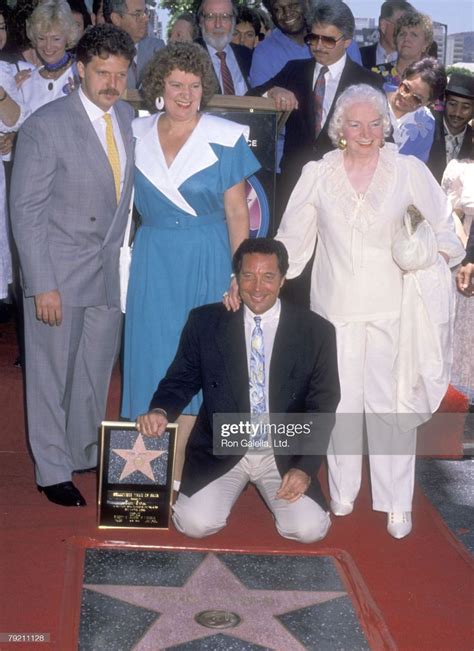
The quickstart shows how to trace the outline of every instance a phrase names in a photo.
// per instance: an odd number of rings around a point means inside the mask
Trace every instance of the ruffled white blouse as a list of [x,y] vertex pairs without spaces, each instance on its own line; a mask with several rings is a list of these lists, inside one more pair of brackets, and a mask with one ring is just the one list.
[[343,152],[337,150],[327,153],[322,160],[306,164],[291,196],[276,237],[287,246],[290,262],[287,278],[297,277],[303,270],[318,242],[311,280],[311,308],[333,322],[350,322],[397,318],[400,314],[402,295],[402,271],[392,258],[392,245],[395,234],[402,228],[405,211],[410,204],[415,205],[432,227],[440,251],[448,254],[451,266],[460,263],[464,254],[462,245],[455,233],[450,207],[445,195],[424,164],[412,156],[399,155],[396,145],[388,143],[380,151],[377,167],[369,187],[363,195],[359,195],[352,186],[344,168]]

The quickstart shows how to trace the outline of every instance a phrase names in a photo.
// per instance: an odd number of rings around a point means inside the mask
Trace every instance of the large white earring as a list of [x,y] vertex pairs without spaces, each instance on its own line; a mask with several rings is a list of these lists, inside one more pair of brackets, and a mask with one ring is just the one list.
[[155,103],[156,108],[158,111],[162,111],[164,107],[164,98],[161,96],[160,96],[156,98]]

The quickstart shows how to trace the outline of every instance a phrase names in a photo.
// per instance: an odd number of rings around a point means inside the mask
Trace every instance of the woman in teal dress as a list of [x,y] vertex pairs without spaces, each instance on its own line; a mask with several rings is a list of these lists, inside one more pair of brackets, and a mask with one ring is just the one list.
[[[206,52],[196,44],[174,42],[156,54],[144,79],[143,88],[146,98],[156,103],[159,113],[135,120],[133,126],[136,143],[135,204],[142,220],[135,237],[126,308],[122,416],[133,419],[147,411],[153,393],[175,355],[181,331],[191,308],[221,300],[230,283],[232,253],[248,234],[248,211],[244,188],[245,179],[261,167],[247,145],[248,127],[198,112],[215,91],[212,65]],[[196,415],[201,401],[196,397],[188,406],[184,413]]]

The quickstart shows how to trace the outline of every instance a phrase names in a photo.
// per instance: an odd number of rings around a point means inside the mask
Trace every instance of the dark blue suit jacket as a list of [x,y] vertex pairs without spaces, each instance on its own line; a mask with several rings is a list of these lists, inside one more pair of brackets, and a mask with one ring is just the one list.
[[367,46],[360,47],[360,51],[362,62],[363,67],[370,70],[376,65],[376,57],[377,43]]
[[[439,111],[433,111],[435,118],[435,130],[433,142],[427,163],[428,167],[440,184],[447,165],[446,160],[446,148],[444,130],[443,114]],[[467,125],[466,131],[458,157],[458,159],[468,158],[472,158],[472,142],[473,134],[472,127]]]
[[[201,389],[203,393],[203,402],[187,445],[180,491],[189,496],[230,470],[243,455],[213,455],[213,414],[225,414],[250,413],[248,367],[244,328],[243,307],[237,312],[228,312],[222,304],[212,304],[192,310],[185,326],[175,358],[153,397],[149,408],[161,408],[167,411],[169,420],[173,421],[189,401]],[[269,401],[270,419],[272,413],[334,413],[340,398],[337,364],[335,331],[333,325],[313,312],[287,304],[282,301],[280,320],[275,337],[270,369],[270,386]],[[286,455],[277,454],[274,459],[282,476],[291,468],[299,468],[308,474],[312,480],[307,494],[325,507],[325,500],[316,476],[322,457],[314,455]],[[330,426],[318,429],[318,449],[326,450],[330,434]]]

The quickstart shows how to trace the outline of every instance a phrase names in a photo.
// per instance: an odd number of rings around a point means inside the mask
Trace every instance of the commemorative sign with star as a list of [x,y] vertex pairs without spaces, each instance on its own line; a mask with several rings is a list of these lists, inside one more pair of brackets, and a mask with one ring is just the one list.
[[164,434],[159,437],[147,437],[137,432],[135,422],[112,422],[104,421],[101,426],[99,464],[98,528],[150,528],[165,529],[169,528],[169,523],[173,490],[173,473],[177,428],[177,424],[169,424]]

